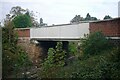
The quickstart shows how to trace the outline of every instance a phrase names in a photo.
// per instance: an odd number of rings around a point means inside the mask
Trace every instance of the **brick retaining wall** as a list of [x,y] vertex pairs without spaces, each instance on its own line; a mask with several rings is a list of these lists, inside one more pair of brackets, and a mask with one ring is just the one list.
[[102,31],[102,32],[105,36],[112,37],[120,37],[120,18],[114,18],[116,19],[106,20],[95,22],[91,22],[89,27],[90,33],[98,31]]
[[30,37],[30,29],[26,28],[20,29],[22,28],[19,29],[18,27],[15,31],[18,35],[18,37]]

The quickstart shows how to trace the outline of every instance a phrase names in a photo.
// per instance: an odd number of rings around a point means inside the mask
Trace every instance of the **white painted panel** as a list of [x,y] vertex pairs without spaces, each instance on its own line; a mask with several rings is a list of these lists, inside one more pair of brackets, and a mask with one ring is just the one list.
[[79,24],[80,28],[79,26],[79,34],[80,38],[83,38],[84,36],[84,34],[89,34],[89,23],[84,23],[86,24]]
[[118,17],[120,17],[120,0],[118,3]]
[[73,38],[78,37],[76,38],[80,37],[78,35],[78,27],[80,26],[76,25],[71,25],[67,26],[63,26],[59,28],[61,29],[60,34],[61,38]]
[[58,30],[59,32],[59,28],[55,27],[50,27],[48,28],[34,28],[30,29],[30,38],[41,38],[54,37],[59,37]]
[[36,39],[35,38],[37,39],[42,39],[42,38],[46,39],[44,38],[49,39],[55,39],[53,38],[58,39],[78,39],[84,36],[84,34],[89,34],[89,23],[82,23],[80,24],[76,24],[68,25],[56,26],[52,27],[40,28],[31,28],[30,31],[30,36],[31,40],[32,38]]

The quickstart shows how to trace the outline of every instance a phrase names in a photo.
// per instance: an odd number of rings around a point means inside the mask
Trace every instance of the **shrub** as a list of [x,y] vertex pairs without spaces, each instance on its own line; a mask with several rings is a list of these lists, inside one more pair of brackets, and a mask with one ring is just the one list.
[[110,46],[108,41],[105,37],[101,32],[94,32],[96,33],[92,33],[84,38],[81,42],[81,47],[84,54],[91,54],[89,55],[93,54],[96,54],[104,50],[109,49],[109,45]]
[[43,68],[46,70],[52,67],[57,67],[66,65],[65,64],[65,51],[63,51],[62,46],[62,42],[58,42],[56,48],[57,49],[49,48],[48,53],[48,57],[46,58],[44,63],[43,64]]
[[86,59],[87,60],[82,60],[79,62],[83,64],[77,64],[79,65],[79,69],[75,71],[73,71],[70,77],[72,78],[76,78],[91,79],[89,78],[93,79],[102,80],[100,79],[104,80],[108,79],[109,80],[116,80],[120,79],[119,74],[120,76],[120,61],[119,56],[120,58],[119,54],[120,56],[119,50],[118,48],[114,48],[110,50],[105,50],[105,51],[98,55],[92,56],[91,57]]
[[70,55],[72,55],[76,56],[77,54],[77,44],[76,46],[75,42],[69,42],[69,45],[68,50]]
[[30,62],[28,58],[27,53],[20,48],[17,44],[18,37],[17,39],[15,32],[14,34],[14,30],[13,26],[14,26],[12,22],[7,22],[9,23],[6,23],[4,27],[2,29],[2,35],[4,35],[2,38],[2,53],[3,51],[2,58],[2,63],[3,69],[2,67],[3,71],[2,70],[3,74],[3,78],[5,78],[9,76],[10,74],[11,76],[13,71],[15,74],[16,75],[15,71],[16,73],[16,71],[18,72],[20,68],[26,67],[29,63],[30,65]]

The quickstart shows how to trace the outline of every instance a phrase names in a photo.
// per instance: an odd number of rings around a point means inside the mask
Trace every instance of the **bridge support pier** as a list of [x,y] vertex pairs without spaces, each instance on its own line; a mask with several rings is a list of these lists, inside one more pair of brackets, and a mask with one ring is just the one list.
[[[47,57],[48,49],[50,48],[54,48],[54,50],[56,46],[58,41],[38,41],[39,43],[39,47],[42,49],[41,52],[44,60],[45,57]],[[63,43],[62,48],[62,49],[66,51],[66,58],[70,57],[69,56],[68,50],[68,46],[69,42],[67,41],[62,41],[62,45]]]
[[62,47],[64,51],[65,49],[66,53],[66,57],[69,57],[68,51],[68,47],[69,43],[68,41],[62,41],[63,45]]
[[39,47],[42,48],[42,52],[40,52],[44,55],[43,56],[42,55],[43,59],[47,57],[48,49],[51,48],[55,48],[56,44],[57,46],[57,41],[38,41],[39,43]]

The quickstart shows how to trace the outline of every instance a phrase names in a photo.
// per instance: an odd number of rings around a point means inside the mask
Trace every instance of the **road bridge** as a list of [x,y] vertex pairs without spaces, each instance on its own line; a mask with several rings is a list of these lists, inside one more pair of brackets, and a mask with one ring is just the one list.
[[120,19],[119,17],[117,18],[109,19],[105,20],[90,22],[86,23],[72,24],[65,24],[55,25],[43,27],[31,28],[17,28],[16,30],[18,34],[20,40],[21,39],[37,40],[42,41],[77,41],[84,37],[85,34],[89,34],[93,32],[100,31],[107,37],[108,37],[112,39],[118,39],[119,41],[120,37]]

